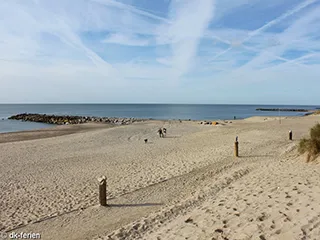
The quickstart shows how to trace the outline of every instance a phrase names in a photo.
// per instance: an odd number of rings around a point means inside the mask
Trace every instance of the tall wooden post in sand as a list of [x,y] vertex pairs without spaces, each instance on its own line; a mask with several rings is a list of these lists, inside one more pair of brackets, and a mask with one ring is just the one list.
[[234,144],[234,153],[235,157],[238,157],[239,155],[239,146],[238,137],[237,135],[236,140]]
[[293,134],[291,129],[289,132],[289,140],[292,140],[292,136]]
[[107,206],[107,202],[106,189],[106,178],[107,177],[103,176],[102,177],[98,179],[99,183],[99,201],[101,206]]

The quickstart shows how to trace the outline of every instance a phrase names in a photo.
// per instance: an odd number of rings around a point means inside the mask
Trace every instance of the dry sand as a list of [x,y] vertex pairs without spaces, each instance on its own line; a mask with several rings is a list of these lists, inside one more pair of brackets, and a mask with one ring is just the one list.
[[[297,155],[296,146],[298,139],[307,134],[309,128],[320,120],[319,115],[298,118],[283,118],[280,125],[278,118],[264,117],[257,117],[220,124],[216,126],[198,124],[198,122],[152,121],[111,128],[105,125],[85,125],[79,129],[74,126],[64,126],[51,129],[48,134],[38,131],[23,133],[0,134],[0,207],[0,231],[31,232],[40,233],[43,239],[233,239],[319,239],[320,233],[320,165],[305,163],[303,159]],[[97,178],[102,175],[108,176],[108,187],[109,207],[99,207],[98,202],[98,186]],[[240,158],[233,158],[233,146],[236,134],[239,136]],[[169,130],[166,138],[159,138],[156,133],[159,127],[165,127]],[[293,130],[295,141],[288,141],[288,130]],[[143,142],[144,138],[150,139],[148,145]]]

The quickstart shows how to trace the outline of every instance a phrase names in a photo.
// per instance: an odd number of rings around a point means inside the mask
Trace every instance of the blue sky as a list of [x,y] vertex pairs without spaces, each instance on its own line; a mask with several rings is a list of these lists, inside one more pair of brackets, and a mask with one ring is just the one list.
[[179,103],[213,103],[288,104],[320,104],[320,0],[196,0],[27,0],[0,1],[0,103]]

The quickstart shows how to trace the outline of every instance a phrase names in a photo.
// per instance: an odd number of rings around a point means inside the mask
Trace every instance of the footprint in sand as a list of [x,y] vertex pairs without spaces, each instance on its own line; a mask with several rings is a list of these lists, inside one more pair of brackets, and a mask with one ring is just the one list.
[[185,223],[193,223],[193,219],[191,218],[189,218],[185,220]]
[[264,235],[260,235],[259,238],[262,240],[266,240],[266,237]]
[[204,212],[206,213],[209,214],[212,214],[213,216],[214,212],[212,210],[208,209]]
[[261,213],[261,216],[258,217],[257,220],[261,221],[265,221],[263,220],[267,219],[267,215],[265,213]]
[[287,214],[280,211],[278,212],[280,213],[285,217],[284,222],[291,221],[291,219]]
[[185,220],[185,223],[189,223],[195,225],[197,227],[198,227],[197,222],[196,224],[190,216],[189,218]]

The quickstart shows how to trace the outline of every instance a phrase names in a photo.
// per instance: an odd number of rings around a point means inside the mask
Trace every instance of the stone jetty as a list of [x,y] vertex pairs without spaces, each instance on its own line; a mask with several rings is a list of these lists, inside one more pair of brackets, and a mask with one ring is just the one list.
[[8,119],[13,120],[17,120],[33,122],[39,122],[49,124],[63,125],[70,124],[80,124],[92,122],[101,123],[107,123],[121,125],[126,125],[131,124],[135,122],[139,122],[147,120],[147,119],[126,118],[104,117],[94,117],[86,116],[88,117],[80,116],[58,115],[37,114],[31,113],[23,113],[21,114],[15,115],[8,118]]
[[279,111],[294,112],[313,112],[313,110],[303,109],[287,109],[271,108],[257,108],[256,111]]

